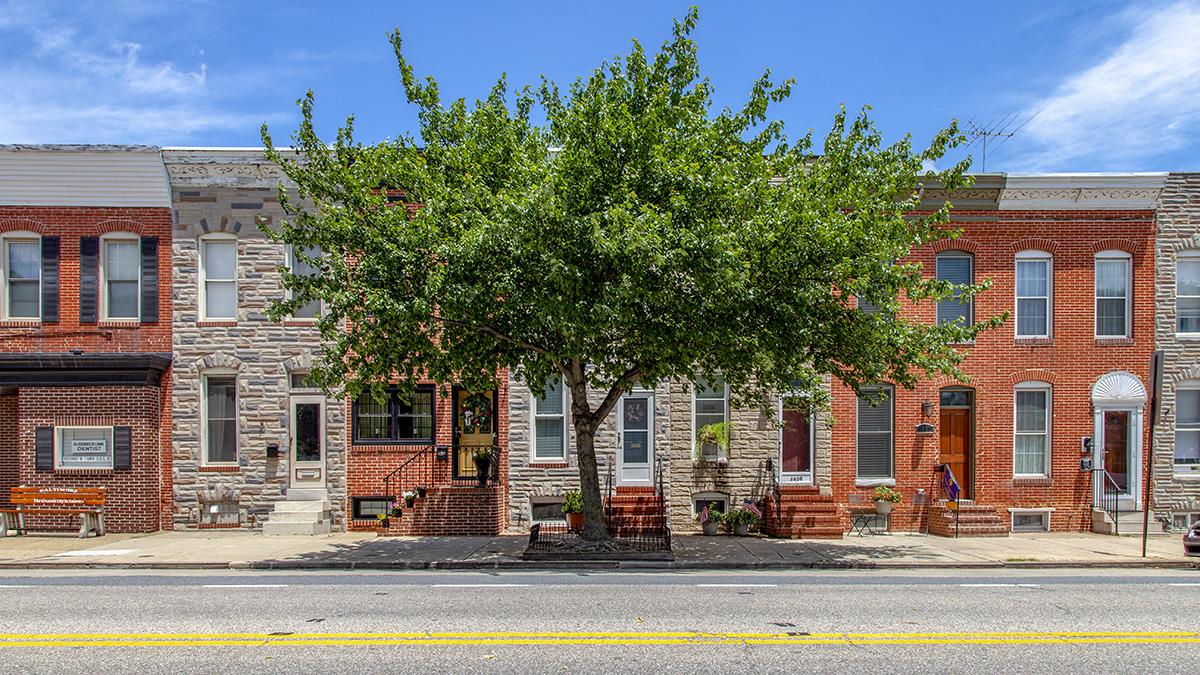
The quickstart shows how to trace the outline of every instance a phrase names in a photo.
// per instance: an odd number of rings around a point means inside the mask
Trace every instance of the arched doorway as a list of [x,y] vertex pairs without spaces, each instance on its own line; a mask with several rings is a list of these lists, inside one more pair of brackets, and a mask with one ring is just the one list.
[[1146,389],[1136,376],[1122,371],[1114,371],[1103,376],[1092,388],[1092,402],[1094,413],[1094,443],[1095,453],[1093,489],[1095,504],[1099,506],[1105,488],[1116,493],[1122,511],[1136,511],[1141,502],[1142,440],[1143,409],[1147,399]]

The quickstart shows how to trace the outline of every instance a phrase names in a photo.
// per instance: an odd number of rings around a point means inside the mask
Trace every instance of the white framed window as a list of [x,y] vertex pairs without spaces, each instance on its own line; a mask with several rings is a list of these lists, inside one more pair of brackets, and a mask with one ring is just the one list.
[[1131,255],[1122,251],[1109,250],[1096,254],[1095,259],[1095,337],[1100,338],[1129,337],[1131,333],[1131,314],[1130,310],[1131,286]]
[[720,375],[711,380],[697,380],[693,386],[693,394],[692,447],[695,447],[696,436],[698,431],[708,425],[728,422],[728,387]]
[[41,320],[41,241],[38,234],[30,232],[13,232],[5,235],[2,240],[4,261],[3,278],[4,283],[3,318],[10,319],[26,319]]
[[1014,392],[1014,477],[1045,477],[1049,475],[1049,463],[1051,419],[1052,391],[1048,383],[1036,381],[1027,381],[1017,385]]
[[879,385],[861,389],[864,396],[858,399],[856,421],[856,477],[862,479],[887,479],[893,477],[893,405],[892,390],[890,386]]
[[[320,271],[318,267],[303,260],[297,255],[294,248],[288,247],[288,266],[291,273],[298,275],[316,276]],[[322,302],[318,299],[309,302],[297,309],[292,315],[294,319],[316,319],[322,312]],[[305,254],[310,258],[321,257],[318,249],[310,249]],[[296,293],[290,290],[289,294],[294,300]]]
[[1185,530],[1189,529],[1194,525],[1200,523],[1200,513],[1172,513],[1172,528],[1178,530]]
[[730,507],[730,495],[726,493],[716,492],[707,492],[692,494],[693,517],[698,516],[703,510],[706,505],[710,507],[710,512],[715,511],[722,514],[727,513]]
[[140,292],[141,262],[140,239],[137,235],[126,233],[114,233],[101,236],[100,246],[101,256],[100,270],[102,291],[100,301],[101,317],[110,320],[138,320],[140,316]]
[[200,318],[209,320],[236,319],[237,309],[237,239],[233,235],[218,233],[203,236],[200,240]]
[[1040,509],[1010,509],[1011,519],[1011,532],[1048,532],[1050,528],[1050,517],[1053,509],[1048,508]]
[[55,447],[56,469],[113,469],[114,447],[112,427],[56,427],[54,431]]
[[210,371],[203,376],[203,426],[202,433],[204,453],[203,463],[207,465],[233,465],[237,463],[237,375],[231,371]]
[[568,436],[567,415],[567,389],[560,377],[544,385],[540,391],[531,387],[533,418],[533,436],[531,444],[532,462],[559,462],[566,461],[566,448]]
[[1200,472],[1200,381],[1178,385],[1175,392],[1175,441],[1173,466],[1175,473],[1185,473]]
[[1177,318],[1176,329],[1178,333],[1200,333],[1200,251],[1186,251],[1179,254],[1176,265],[1176,312]]
[[1016,338],[1043,338],[1051,336],[1052,318],[1052,258],[1050,254],[1042,251],[1024,251],[1017,254],[1015,262],[1015,302]]
[[530,497],[530,507],[531,523],[560,522],[564,522],[566,518],[562,511],[562,497]]
[[[973,283],[973,255],[963,251],[946,251],[937,255],[935,262],[935,274],[937,280],[961,285]],[[937,302],[937,324],[956,323],[965,326],[973,324],[972,299],[967,299],[961,302],[962,295],[956,290],[952,296]]]

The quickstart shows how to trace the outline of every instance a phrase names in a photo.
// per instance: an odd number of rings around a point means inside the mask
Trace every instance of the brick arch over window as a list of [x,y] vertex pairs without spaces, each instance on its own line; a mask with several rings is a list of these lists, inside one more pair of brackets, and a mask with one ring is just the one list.
[[1200,233],[1196,233],[1188,237],[1177,240],[1168,244],[1167,248],[1172,251],[1177,252],[1185,251],[1200,250]]
[[96,223],[91,234],[98,235],[102,235],[110,233],[119,232],[135,234],[139,236],[144,236],[144,229],[142,224],[128,219],[112,219]]
[[1109,238],[1094,242],[1090,247],[1090,251],[1093,255],[1108,250],[1118,250],[1132,255],[1137,253],[1140,247],[1139,242],[1124,239],[1114,238]]
[[215,221],[205,218],[186,226],[185,231],[186,235],[192,237],[198,237],[207,234],[221,232],[234,235],[238,235],[244,226],[240,221],[223,215],[220,219]]
[[1180,372],[1173,374],[1168,374],[1169,380],[1174,383],[1196,380],[1200,380],[1200,367],[1190,367],[1182,369]]
[[42,223],[34,220],[17,218],[6,219],[0,220],[0,233],[18,231],[26,231],[44,235],[46,226]]
[[974,255],[978,255],[979,245],[977,242],[961,237],[957,238],[947,238],[936,241],[932,244],[932,249],[935,254],[947,251],[963,251]]
[[1043,251],[1052,255],[1057,254],[1058,243],[1047,239],[1037,238],[1030,238],[1014,242],[1011,246],[1011,250],[1013,254],[1020,253],[1024,251]]
[[1010,384],[1014,386],[1022,382],[1029,381],[1039,381],[1054,385],[1057,375],[1051,371],[1043,369],[1024,369],[1026,370],[1016,371],[1009,376]]
[[947,387],[953,387],[974,388],[975,384],[975,378],[968,376],[965,382],[946,375],[941,375],[933,380],[933,385],[936,389],[940,390]]
[[230,369],[238,371],[242,370],[242,361],[234,357],[224,353],[213,353],[198,359],[195,363],[198,370],[202,372],[208,370],[216,368]]

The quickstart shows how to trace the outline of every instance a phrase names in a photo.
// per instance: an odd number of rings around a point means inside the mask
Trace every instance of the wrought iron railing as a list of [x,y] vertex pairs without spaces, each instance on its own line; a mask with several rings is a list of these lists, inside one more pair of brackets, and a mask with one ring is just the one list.
[[[448,485],[459,486],[481,485],[473,457],[478,451],[487,449],[492,457],[482,485],[499,485],[501,476],[500,467],[500,447],[493,445],[462,445],[456,444],[447,446],[413,446],[410,450],[414,453],[384,478],[383,494],[397,500],[406,492],[422,487],[429,488]],[[472,462],[471,467],[461,466],[469,456]]]
[[1113,522],[1112,533],[1119,536],[1119,518],[1122,511],[1121,506],[1121,497],[1128,496],[1126,491],[1122,490],[1112,475],[1102,466],[1093,471],[1094,480],[1099,480],[1100,484],[1096,497],[1099,503],[1095,505],[1107,514]]
[[774,524],[774,528],[775,536],[782,536],[782,523],[781,490],[778,475],[772,458],[766,459],[766,466],[770,481],[769,492],[772,497],[770,509],[768,516]]

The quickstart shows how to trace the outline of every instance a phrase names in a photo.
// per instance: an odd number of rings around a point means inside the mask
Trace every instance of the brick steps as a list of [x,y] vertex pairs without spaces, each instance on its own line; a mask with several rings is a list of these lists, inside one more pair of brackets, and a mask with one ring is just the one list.
[[628,537],[658,534],[666,522],[660,511],[659,497],[654,493],[653,486],[617,486],[614,493],[608,501],[608,511],[611,534],[617,537]]
[[490,536],[502,533],[505,528],[507,494],[502,486],[482,487],[454,487],[429,488],[426,497],[416,499],[412,508],[406,508],[400,518],[390,518],[388,530],[380,536]]
[[821,495],[816,486],[781,486],[778,507],[773,494],[767,497],[764,510],[761,530],[769,536],[793,539],[842,539],[846,528],[839,506],[834,501],[832,495]]
[[1008,525],[998,514],[995,507],[965,501],[959,503],[957,528],[955,522],[955,513],[942,503],[935,504],[930,507],[929,534],[947,537],[1005,537],[1009,535]]

